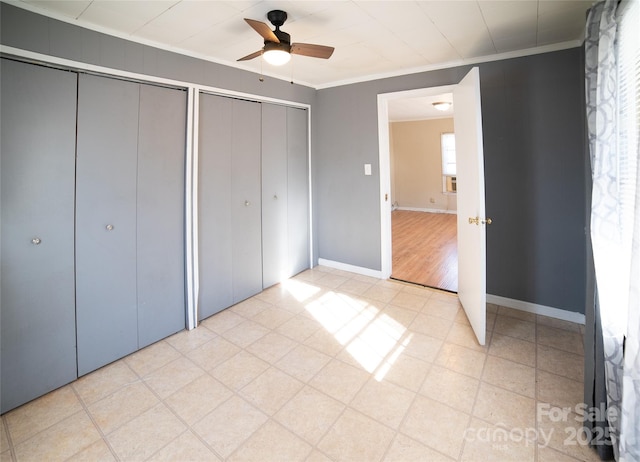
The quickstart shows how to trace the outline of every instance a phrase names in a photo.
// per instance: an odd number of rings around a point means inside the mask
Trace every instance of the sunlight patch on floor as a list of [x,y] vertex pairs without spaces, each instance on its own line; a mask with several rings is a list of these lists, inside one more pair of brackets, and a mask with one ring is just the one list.
[[303,302],[309,299],[314,296],[322,290],[319,287],[309,284],[293,279],[286,279],[282,284],[286,291],[294,297],[298,302]]
[[345,349],[368,373],[375,373],[376,380],[381,381],[410,342],[412,335],[406,335],[407,327],[394,319],[372,303],[338,291],[328,291],[321,294],[321,288],[309,283],[289,279],[284,287],[299,301],[306,302],[305,308]]
[[413,335],[410,332],[402,342],[395,350],[384,362],[378,369],[375,375],[376,381],[381,381],[389,371],[392,367],[395,362],[400,356],[410,342]]
[[351,341],[370,324],[376,316],[378,310],[366,307],[363,310],[350,320],[333,336],[343,345],[347,344]]

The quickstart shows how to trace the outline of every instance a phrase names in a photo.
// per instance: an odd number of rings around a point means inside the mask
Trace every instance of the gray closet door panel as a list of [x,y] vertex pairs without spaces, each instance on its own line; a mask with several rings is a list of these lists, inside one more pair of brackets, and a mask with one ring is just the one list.
[[232,271],[234,302],[238,302],[262,291],[261,206],[261,158],[261,108],[259,103],[239,100],[233,100],[232,117],[232,196],[232,225],[233,233],[232,240],[233,260]]
[[289,276],[288,253],[287,202],[287,108],[283,106],[263,103],[262,108],[262,220],[263,288],[269,287],[280,282]]
[[137,198],[137,296],[138,318],[138,347],[141,348],[185,328],[184,217],[186,115],[186,92],[178,90],[148,85],[140,85]]
[[203,94],[200,98],[199,114],[198,177],[198,237],[199,259],[199,283],[198,316],[200,320],[210,316],[233,304],[232,279],[231,269],[233,260],[232,246],[231,191],[232,187],[231,182],[232,168],[231,161],[232,145],[232,113],[233,99]]
[[0,172],[1,224],[0,236],[1,270],[0,304],[1,348],[1,407],[2,413],[76,379],[74,264],[74,199],[76,96],[77,74],[2,59]]
[[288,224],[289,246],[289,277],[309,268],[309,173],[307,127],[307,110],[292,108],[287,108],[288,169]]
[[78,109],[76,208],[76,281],[78,360],[78,374],[82,375],[137,350],[136,247],[136,196],[139,84],[80,74]]

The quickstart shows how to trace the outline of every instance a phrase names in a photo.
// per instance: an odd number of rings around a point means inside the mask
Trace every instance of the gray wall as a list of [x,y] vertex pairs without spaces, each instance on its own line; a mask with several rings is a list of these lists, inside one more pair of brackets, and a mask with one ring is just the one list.
[[[465,74],[467,69],[455,68],[337,87],[318,91],[312,129],[314,135],[312,165],[314,185],[314,219],[317,227],[318,257],[376,270],[381,270],[380,239],[379,164],[377,94],[421,88],[448,85],[459,82]],[[372,176],[363,176],[363,163],[372,163]]]
[[[576,49],[480,64],[482,102],[487,215],[495,220],[487,232],[487,293],[583,313],[585,296],[585,239],[584,120],[581,51]],[[317,223],[319,257],[376,270],[380,269],[380,230],[377,107],[377,94],[412,89],[454,84],[460,81],[471,66],[466,66],[320,90],[317,97],[314,128],[315,219]],[[363,163],[373,163],[373,176],[362,176]]]
[[[480,64],[483,112],[487,214],[495,220],[487,235],[487,293],[584,313],[585,287],[585,238],[584,121],[581,54],[579,48],[559,52]],[[311,104],[312,108],[312,161],[314,204],[314,242],[315,256],[375,270],[380,270],[380,227],[377,113],[377,94],[412,89],[454,84],[460,81],[471,66],[421,73],[316,91],[310,88],[266,77],[262,84],[255,74],[153,48],[84,29],[0,3],[0,41],[5,45],[97,65]],[[362,175],[364,163],[372,163],[372,176]]]
[[314,101],[315,93],[314,89],[265,76],[264,82],[259,82],[257,74],[170,52],[103,34],[39,15],[4,3],[0,3],[0,41],[4,45],[76,61],[132,72],[184,81],[263,96],[310,104]]
[[580,48],[533,57],[514,59],[481,67],[484,123],[487,213],[504,226],[497,226],[487,233],[487,280],[489,293],[584,313],[585,275],[586,268],[585,205],[587,192],[584,175],[585,138],[584,79]]

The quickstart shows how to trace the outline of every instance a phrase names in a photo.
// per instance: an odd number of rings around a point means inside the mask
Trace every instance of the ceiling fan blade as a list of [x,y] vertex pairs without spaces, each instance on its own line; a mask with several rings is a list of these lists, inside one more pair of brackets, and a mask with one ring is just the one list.
[[291,45],[291,54],[297,54],[311,57],[327,59],[332,55],[334,51],[333,47],[319,45],[313,44],[299,43],[295,43]]
[[257,32],[266,40],[278,43],[280,43],[279,39],[269,27],[268,25],[262,22],[255,20],[245,18],[244,20]]
[[241,58],[236,61],[242,61],[249,60],[253,59],[262,55],[263,51],[264,50],[259,50],[255,52]]

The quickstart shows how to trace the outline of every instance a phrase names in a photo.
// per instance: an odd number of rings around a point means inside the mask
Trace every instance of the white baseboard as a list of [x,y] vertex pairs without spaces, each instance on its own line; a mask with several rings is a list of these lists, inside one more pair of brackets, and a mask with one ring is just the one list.
[[366,268],[343,263],[319,258],[318,260],[318,264],[324,266],[363,275],[380,279],[383,279],[382,273],[383,272]]
[[[585,315],[580,313],[565,310],[509,298],[488,294],[486,294],[486,302],[501,306],[531,313],[580,324],[585,325]],[[385,279],[380,271],[329,260],[318,258],[318,264],[324,266],[380,279]]]
[[399,206],[395,208],[395,210],[410,211],[424,212],[433,213],[456,214],[457,214],[457,210],[432,209],[427,208],[405,207],[401,207]]
[[573,312],[561,309],[503,297],[489,294],[486,297],[487,302],[498,305],[510,308],[532,313],[554,318],[579,324],[585,325],[585,315],[581,313]]

